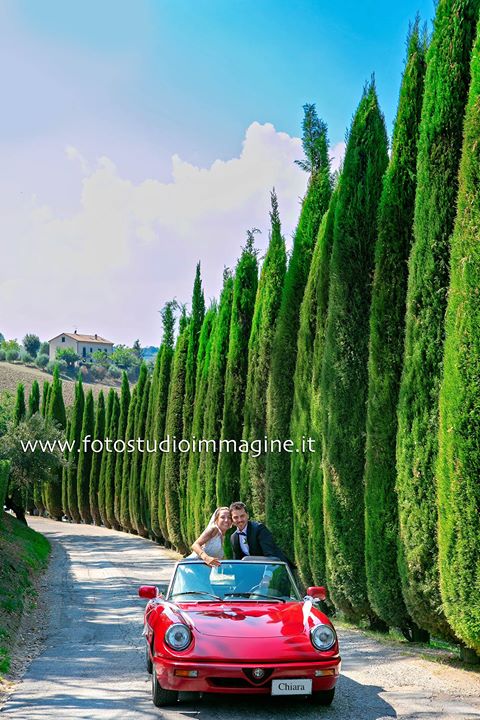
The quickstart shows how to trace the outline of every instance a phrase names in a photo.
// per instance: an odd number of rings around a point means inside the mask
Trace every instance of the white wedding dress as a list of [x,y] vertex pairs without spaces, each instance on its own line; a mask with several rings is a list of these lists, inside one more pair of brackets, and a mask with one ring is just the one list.
[[[217,559],[221,561],[224,557],[223,541],[223,537],[221,531],[217,528],[217,533],[202,546],[203,551],[208,555]],[[199,557],[196,552],[192,552],[187,558],[197,558]]]

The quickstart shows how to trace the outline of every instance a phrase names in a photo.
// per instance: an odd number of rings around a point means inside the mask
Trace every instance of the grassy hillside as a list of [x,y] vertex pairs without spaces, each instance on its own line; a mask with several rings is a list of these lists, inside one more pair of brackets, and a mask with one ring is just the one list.
[[11,660],[11,648],[14,642],[26,600],[35,596],[32,581],[35,575],[46,567],[50,550],[50,544],[46,538],[5,513],[0,522],[0,680],[3,673],[8,673]]
[[[52,381],[51,375],[36,368],[4,362],[0,362],[0,393],[5,390],[15,393],[18,383],[23,383],[25,386],[25,394],[28,398],[32,384],[35,379],[39,382],[41,388],[45,380]],[[72,405],[74,398],[74,381],[73,381],[62,376],[63,394],[64,400],[66,405]],[[92,388],[95,399],[102,389],[107,393],[112,386],[98,383],[92,384],[88,383],[84,383],[85,392]]]

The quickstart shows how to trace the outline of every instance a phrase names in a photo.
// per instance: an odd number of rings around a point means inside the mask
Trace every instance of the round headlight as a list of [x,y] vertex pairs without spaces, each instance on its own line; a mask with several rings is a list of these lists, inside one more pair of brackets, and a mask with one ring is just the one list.
[[322,624],[315,627],[311,630],[311,641],[315,648],[322,651],[326,651],[333,647],[336,641],[336,634],[332,627]]
[[170,626],[165,634],[165,641],[173,650],[183,650],[188,647],[192,638],[190,629],[186,624],[178,623]]

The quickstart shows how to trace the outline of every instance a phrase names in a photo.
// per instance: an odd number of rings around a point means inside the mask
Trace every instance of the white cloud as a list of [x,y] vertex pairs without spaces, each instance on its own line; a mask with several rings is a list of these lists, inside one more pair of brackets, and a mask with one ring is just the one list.
[[[65,147],[66,158],[80,164],[83,176],[80,200],[71,204],[79,210],[60,211],[34,197],[27,201],[17,198],[2,215],[3,236],[10,238],[2,258],[1,275],[10,282],[0,282],[0,304],[8,310],[6,324],[0,331],[18,336],[27,331],[38,332],[43,337],[76,327],[83,332],[99,332],[117,342],[130,342],[138,336],[144,344],[159,342],[160,320],[157,312],[171,296],[189,303],[196,261],[200,260],[207,299],[219,295],[224,264],[233,267],[244,243],[247,228],[258,227],[263,231],[256,241],[262,251],[268,243],[270,189],[275,186],[278,196],[283,230],[288,242],[297,222],[301,198],[305,192],[307,177],[293,162],[302,156],[300,139],[276,131],[273,125],[254,122],[247,129],[240,156],[226,161],[216,160],[209,168],[199,168],[176,155],[172,156],[172,182],[166,183],[151,178],[136,184],[120,176],[114,162],[106,157],[100,158],[93,169],[74,145]],[[340,143],[331,150],[335,158],[341,155]]]

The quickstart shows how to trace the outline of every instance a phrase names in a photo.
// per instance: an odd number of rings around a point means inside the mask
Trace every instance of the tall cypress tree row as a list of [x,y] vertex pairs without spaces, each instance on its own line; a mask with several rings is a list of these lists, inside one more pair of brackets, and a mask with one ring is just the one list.
[[[49,394],[48,416],[64,431],[66,427],[66,415],[64,402],[62,392],[62,384],[59,375],[58,366],[55,366],[52,385]],[[46,508],[50,516],[55,519],[60,520],[63,514],[62,501],[62,468],[58,469],[58,479],[46,483],[45,488],[45,502]]]
[[[41,516],[46,511],[45,503],[45,484],[36,482],[34,486],[34,502],[35,506],[38,510]],[[42,398],[40,412],[42,417],[46,417],[48,410],[48,404],[50,385],[49,381],[44,381],[42,391]]]
[[[203,436],[203,426],[207,388],[209,361],[210,363],[212,333],[217,315],[217,307],[215,301],[207,311],[201,328],[197,360],[197,369],[194,411],[191,434],[196,441]],[[198,469],[200,456],[198,452],[191,451],[189,455],[189,463],[187,481],[186,503],[187,513],[187,545],[191,545],[194,540],[200,535],[199,520],[199,515],[196,505],[198,497]]]
[[[102,457],[102,453],[94,453],[92,460],[89,488],[89,494],[90,512],[95,525],[100,525],[105,512],[105,488],[104,484],[100,485],[100,481]],[[94,435],[94,439],[103,442],[105,438],[105,402],[103,390],[101,390],[98,397],[97,403]]]
[[[212,347],[208,375],[203,434],[204,438],[218,441],[220,437],[224,403],[225,376],[232,311],[233,289],[233,278],[229,270],[224,270],[223,287],[219,303],[218,317],[216,322],[212,339]],[[218,458],[218,452],[209,451],[201,452],[198,473],[198,496],[195,504],[200,526],[204,526],[216,506],[216,477]]]
[[363,482],[366,414],[369,317],[378,207],[382,186],[382,178],[388,162],[386,131],[373,80],[365,89],[350,129],[335,213],[326,332],[321,382],[324,428],[324,506],[327,579],[333,601],[349,617],[372,616],[367,596],[364,547],[364,509]]
[[[231,321],[225,381],[225,388],[221,440],[233,440],[239,442],[242,437],[245,396],[248,368],[248,346],[258,281],[258,271],[257,252],[254,247],[254,232],[249,230],[247,241],[237,265],[234,279]],[[218,459],[216,488],[218,505],[228,505],[239,497],[240,485],[240,466],[241,456],[238,452],[221,452]]]
[[[199,344],[200,334],[205,314],[205,303],[200,274],[200,263],[197,263],[192,299],[192,309],[189,327],[190,331],[187,356],[185,383],[185,394],[183,412],[183,436],[186,440],[191,438],[194,409],[196,382],[197,359]],[[188,469],[190,453],[183,453],[180,459],[180,495],[181,531],[185,542],[190,534],[188,523],[187,485],[188,475]]]
[[28,417],[30,417],[36,413],[40,412],[40,390],[38,381],[34,379],[31,389],[29,397],[29,402]]
[[[123,370],[122,379],[120,401],[120,413],[117,434],[118,440],[125,440],[125,436],[129,411],[130,399],[130,388],[127,374]],[[121,509],[120,511],[122,492],[122,481],[124,453],[116,452],[115,473],[115,487],[114,512],[116,523],[119,527],[122,527],[121,518]]]
[[[115,477],[108,474],[108,466],[109,454],[105,446],[101,455],[101,462],[99,486],[104,494],[104,506],[100,510],[101,518],[104,525],[108,528],[115,527],[115,522],[112,526],[112,516],[114,509],[114,497]],[[116,391],[111,387],[107,396],[106,408],[105,431],[105,437],[111,437],[116,395]]]
[[[305,114],[303,124],[303,146],[306,160],[298,163],[311,174],[293,244],[293,248],[286,275],[276,329],[272,345],[271,368],[267,396],[267,434],[270,439],[289,440],[293,392],[293,378],[295,370],[300,308],[308,276],[313,249],[321,220],[328,207],[332,189],[329,165],[327,131],[325,123],[318,118],[314,105],[304,105]],[[281,547],[291,556],[293,551],[291,490],[290,485],[290,454],[286,452],[267,453],[265,495],[266,521]]]
[[418,18],[408,37],[407,59],[401,87],[397,115],[394,128],[391,158],[385,175],[379,207],[377,244],[375,250],[375,270],[372,291],[368,372],[369,376],[365,478],[365,555],[368,597],[373,610],[388,625],[402,628],[404,634],[412,639],[418,634],[408,614],[402,596],[397,564],[398,522],[398,510],[395,490],[396,468],[397,404],[402,367],[407,279],[407,263],[413,239],[413,221],[415,201],[417,149],[426,63],[426,37],[421,37]]
[[438,522],[440,585],[446,617],[457,636],[480,655],[480,598],[479,594],[480,542],[480,485],[479,481],[480,451],[478,440],[480,424],[480,297],[480,249],[479,245],[480,203],[479,187],[480,169],[479,133],[480,129],[480,23],[473,52],[471,67],[471,84],[465,119],[463,148],[459,180],[458,210],[451,248],[450,285],[446,318],[444,366],[440,398],[440,417],[438,475]]
[[[142,496],[141,480],[142,474],[142,466],[145,457],[145,453],[140,451],[140,447],[136,446],[132,459],[130,487],[130,516],[134,528],[139,535],[146,536],[147,533],[143,523]],[[146,365],[142,364],[140,377],[144,371],[145,379],[142,384],[139,377],[139,398],[141,392],[141,400],[139,404],[135,425],[135,439],[144,439],[146,421],[147,417],[151,382],[147,370]]]
[[330,265],[334,228],[336,207],[341,180],[340,176],[330,202],[328,210],[322,221],[317,242],[318,248],[312,260],[311,276],[316,277],[316,268],[318,268],[318,276],[315,281],[316,301],[316,326],[313,347],[310,406],[311,425],[308,432],[314,441],[314,453],[308,456],[308,479],[307,522],[308,550],[305,551],[309,567],[306,566],[303,558],[298,551],[296,555],[301,575],[313,579],[317,585],[324,585],[326,576],[325,540],[323,516],[323,474],[322,449],[323,439],[322,414],[323,404],[321,393],[321,374],[324,354],[330,278]]
[[147,416],[145,426],[145,456],[143,459],[140,486],[142,517],[142,523],[148,535],[152,537],[151,504],[151,498],[150,479],[152,471],[152,465],[154,461],[154,454],[147,451],[153,448],[154,434],[154,426],[155,410],[157,403],[160,368],[163,349],[161,345],[156,357],[151,379],[149,395]]
[[437,6],[433,35],[427,55],[427,65],[418,150],[417,183],[414,224],[414,240],[409,260],[404,361],[399,398],[397,448],[397,489],[399,508],[400,539],[398,560],[403,593],[408,612],[419,626],[431,632],[447,636],[451,632],[443,613],[439,588],[435,470],[438,448],[438,406],[444,336],[444,320],[447,298],[450,237],[454,226],[463,119],[469,85],[469,59],[474,38],[479,6],[478,0],[440,0]]
[[84,407],[85,402],[83,386],[81,375],[79,374],[75,387],[74,402],[71,417],[69,439],[73,444],[72,449],[69,453],[66,475],[68,509],[66,511],[70,518],[75,522],[79,523],[81,518],[78,505],[77,484],[77,475],[80,444]]
[[120,400],[117,392],[113,389],[113,397],[108,432],[108,436],[112,444],[112,452],[104,451],[105,463],[104,483],[105,487],[105,516],[107,526],[116,529],[121,529],[115,514],[115,474],[117,455],[113,450],[113,444],[118,437],[118,433],[120,416]]
[[[125,450],[122,461],[122,481],[121,490],[120,513],[120,519],[121,527],[127,531],[131,530],[132,526],[130,518],[130,503],[129,498],[130,482],[131,454]],[[127,422],[125,434],[125,443],[134,438],[135,416],[136,416],[137,402],[138,397],[137,392],[138,384],[133,388],[129,405]]]
[[[318,335],[324,338],[328,305],[329,267],[333,238],[334,215],[336,194],[332,195],[328,210],[321,223],[303,299],[300,310],[300,321],[297,345],[297,357],[294,380],[294,393],[291,424],[291,437],[297,448],[301,449],[305,438],[312,436],[312,428],[314,423],[312,406],[314,381],[313,374],[315,343]],[[302,580],[307,586],[311,579],[310,556],[310,519],[314,520],[312,531],[318,530],[320,544],[316,551],[319,555],[317,562],[324,563],[324,553],[322,504],[317,497],[309,498],[311,465],[314,459],[310,453],[301,451],[292,455],[291,462],[291,480],[292,502],[294,519],[293,528],[295,561]],[[316,437],[317,444],[313,449],[318,453],[316,472],[321,476],[321,444]],[[310,502],[313,502],[316,510],[315,516],[311,513]],[[319,494],[324,490],[320,481],[317,488]],[[315,388],[319,385],[317,376]],[[321,350],[317,346],[317,353]]]
[[[248,371],[246,394],[243,436],[247,441],[262,440],[266,434],[266,391],[270,371],[272,343],[279,311],[286,269],[286,255],[285,242],[282,236],[277,197],[274,189],[271,194],[271,210],[270,214],[271,226],[269,245],[261,271],[257,292],[249,342]],[[265,479],[266,457],[264,452],[255,457],[252,453],[242,455],[240,477],[240,494],[243,500],[252,509],[254,517],[260,521],[264,521],[265,505]]]
[[[178,338],[173,361],[166,422],[166,433],[172,442],[175,437],[178,441],[182,438],[183,424],[183,412],[189,333],[189,326],[187,323]],[[161,486],[164,481],[165,506],[167,533],[167,540],[180,552],[185,552],[187,548],[181,532],[181,520],[180,516],[181,508],[180,485],[180,453],[171,451],[164,455],[164,479],[161,478]],[[159,515],[160,525],[162,520]]]
[[[154,400],[153,419],[153,437],[158,443],[164,439],[168,398],[174,342],[174,327],[175,321],[174,312],[175,302],[169,301],[162,310],[163,334],[161,348],[159,352],[160,358],[160,364],[157,389]],[[162,459],[162,454],[158,451],[151,456],[149,472],[150,509],[151,531],[156,539],[160,539],[162,535],[159,519],[159,507],[164,504],[164,498],[160,493],[160,471]]]
[[[94,434],[95,422],[94,401],[92,389],[87,392],[85,403],[81,434],[81,439],[77,478],[77,488],[78,506],[81,518],[84,523],[92,523],[92,516],[90,510],[90,478],[93,452],[91,444]],[[88,443],[84,442],[88,439]]]

